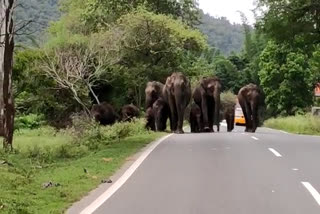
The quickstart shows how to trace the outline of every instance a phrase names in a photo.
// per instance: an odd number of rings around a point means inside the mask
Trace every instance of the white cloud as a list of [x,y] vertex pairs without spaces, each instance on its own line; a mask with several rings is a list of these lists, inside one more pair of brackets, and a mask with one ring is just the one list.
[[252,11],[254,8],[254,0],[198,0],[199,4],[199,7],[206,13],[208,13],[213,16],[225,17],[232,23],[241,23],[241,19],[240,14],[236,11],[240,11],[244,13],[247,17],[250,24],[254,24],[254,16]]

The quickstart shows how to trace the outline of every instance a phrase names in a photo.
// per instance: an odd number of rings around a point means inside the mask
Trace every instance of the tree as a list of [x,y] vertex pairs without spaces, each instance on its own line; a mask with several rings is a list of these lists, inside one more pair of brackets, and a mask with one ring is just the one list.
[[[280,43],[285,41],[291,44],[292,47],[294,47],[309,51],[313,49],[313,44],[320,44],[320,1],[316,0],[259,0],[258,9],[264,11],[262,16],[257,23],[258,28],[267,35],[271,38]],[[263,10],[263,8],[268,8],[268,10]]]
[[51,78],[55,81],[60,88],[69,90],[73,95],[73,97],[82,107],[85,112],[89,114],[89,107],[91,104],[89,97],[89,92],[94,98],[97,104],[101,104],[98,97],[93,89],[95,85],[97,78],[97,72],[99,71],[101,63],[107,64],[108,60],[105,55],[102,59],[98,57],[98,55],[96,51],[85,44],[71,44],[64,47],[62,47],[51,50],[51,52],[46,54],[40,65],[42,70]]
[[[149,11],[158,14],[170,15],[176,19],[181,19],[184,23],[189,25],[193,25],[197,23],[199,19],[198,14],[198,8],[196,0],[180,0],[182,1],[174,0],[136,0],[132,1],[122,0],[68,0],[63,3],[63,12],[70,15],[74,17],[77,16],[81,20],[80,24],[82,25],[81,33],[97,32],[103,29],[107,29],[111,23],[113,23],[119,18],[123,15],[127,14],[141,6],[145,7]],[[79,27],[73,29],[79,28]]]
[[0,116],[3,127],[4,136],[3,147],[7,149],[12,149],[13,138],[14,120],[14,106],[12,84],[12,72],[13,62],[14,40],[14,27],[13,20],[14,0],[4,0],[0,2],[0,67]]
[[144,90],[145,83],[150,80],[156,80],[164,82],[167,76],[176,71],[187,72],[188,66],[197,60],[207,48],[207,44],[205,39],[199,31],[193,30],[178,20],[176,20],[164,15],[159,15],[149,12],[144,9],[139,9],[119,18],[116,24],[111,27],[109,31],[96,34],[97,47],[101,47],[102,55],[104,50],[107,50],[106,45],[114,44],[117,48],[112,48],[116,51],[109,55],[119,57],[119,62],[112,66],[106,65],[103,72],[101,74],[105,76],[105,80],[109,82],[116,87],[120,85],[122,92],[126,89],[127,93],[131,93],[132,100],[136,105],[141,106]]
[[265,94],[267,107],[272,116],[279,114],[288,115],[292,115],[299,111],[303,111],[312,104],[313,90],[313,76],[310,70],[307,56],[301,51],[294,51],[286,44],[278,45],[274,42],[269,42],[266,48],[261,55],[261,61],[260,65],[261,69],[259,73],[261,84]]

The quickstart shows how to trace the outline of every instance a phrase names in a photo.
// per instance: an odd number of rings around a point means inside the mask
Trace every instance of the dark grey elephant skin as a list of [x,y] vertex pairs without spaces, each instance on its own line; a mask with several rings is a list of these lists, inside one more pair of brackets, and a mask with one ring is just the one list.
[[255,132],[259,123],[258,114],[259,102],[261,95],[260,89],[259,89],[257,85],[251,83],[241,88],[238,94],[238,100],[243,112],[245,119],[246,123],[246,127],[245,131],[248,132]]
[[201,113],[201,109],[197,104],[193,103],[190,110],[190,114],[189,121],[192,134],[193,133],[197,133],[202,132],[203,128],[202,118]]
[[218,127],[219,130],[220,114],[220,100],[221,84],[219,78],[213,77],[209,77],[211,78],[203,78],[200,82],[199,86],[194,89],[193,96],[194,101],[201,109],[202,117],[204,129],[204,131],[209,132],[213,132],[213,126],[215,123]]
[[173,74],[167,78],[165,86],[163,88],[163,95],[165,100],[168,104],[170,109],[171,121],[171,131],[180,134],[184,133],[183,128],[184,115],[186,108],[188,105],[190,101],[191,97],[191,86],[189,81],[182,73],[178,72]]
[[169,117],[170,119],[170,110],[169,106],[166,101],[162,98],[159,98],[153,105],[153,110],[155,121],[155,130],[158,131],[165,131],[167,126],[167,121]]
[[164,85],[162,83],[155,81],[150,81],[152,82],[148,82],[146,87],[145,90],[145,98],[146,108],[147,110],[150,106],[151,108],[153,104],[158,98],[162,97],[162,94]]
[[91,109],[91,114],[95,119],[98,122],[102,125],[111,125],[115,123],[119,116],[117,114],[114,109],[112,105],[111,105],[106,102],[103,102],[99,104],[94,104]]

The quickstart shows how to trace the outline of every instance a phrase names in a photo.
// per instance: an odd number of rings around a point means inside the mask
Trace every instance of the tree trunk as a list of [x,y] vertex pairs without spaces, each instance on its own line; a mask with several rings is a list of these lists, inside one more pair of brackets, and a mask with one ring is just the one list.
[[12,149],[13,136],[14,124],[14,104],[13,100],[12,79],[13,58],[14,42],[13,12],[15,0],[1,0],[0,7],[0,104],[1,120],[3,125],[2,130],[3,128],[3,137],[4,135],[3,145],[5,149]]

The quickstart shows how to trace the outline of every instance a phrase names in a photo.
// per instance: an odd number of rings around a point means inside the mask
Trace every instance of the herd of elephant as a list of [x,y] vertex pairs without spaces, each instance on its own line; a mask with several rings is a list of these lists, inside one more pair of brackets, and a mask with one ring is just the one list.
[[[193,101],[190,110],[189,120],[191,129],[191,132],[214,132],[213,126],[217,124],[217,131],[219,131],[219,125],[222,116],[227,121],[227,131],[232,131],[234,127],[234,118],[235,106],[223,107],[226,109],[221,109],[220,97],[221,89],[221,83],[218,77],[203,77],[192,92],[190,82],[186,76],[179,72],[175,72],[167,78],[165,84],[155,81],[148,82],[145,91],[146,111],[145,115],[146,121],[146,128],[155,131],[166,131],[168,118],[170,123],[170,128],[172,132],[180,134],[184,133],[183,126],[185,112],[192,99]],[[253,84],[248,84],[240,89],[238,95],[238,101],[242,109],[246,124],[245,132],[255,132],[258,125],[258,112],[259,102],[261,94],[259,88]],[[105,126],[113,123],[118,119],[125,121],[129,121],[134,117],[139,117],[139,109],[132,104],[124,106],[120,111],[119,117],[110,104],[104,102],[102,103],[93,105],[91,112],[95,119]],[[224,113],[220,116],[221,112]]]

